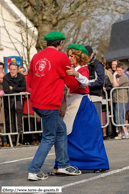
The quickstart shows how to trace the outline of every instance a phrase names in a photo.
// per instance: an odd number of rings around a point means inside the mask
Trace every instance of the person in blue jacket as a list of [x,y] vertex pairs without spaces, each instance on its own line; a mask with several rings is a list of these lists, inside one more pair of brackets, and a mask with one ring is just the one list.
[[88,85],[90,90],[90,94],[92,101],[94,104],[97,110],[99,117],[100,119],[101,117],[101,112],[102,96],[103,88],[105,77],[104,68],[102,64],[99,60],[96,59],[96,52],[95,54],[92,48],[92,47],[87,45],[87,46],[84,47],[88,50],[89,61],[88,65],[89,73],[89,83]]

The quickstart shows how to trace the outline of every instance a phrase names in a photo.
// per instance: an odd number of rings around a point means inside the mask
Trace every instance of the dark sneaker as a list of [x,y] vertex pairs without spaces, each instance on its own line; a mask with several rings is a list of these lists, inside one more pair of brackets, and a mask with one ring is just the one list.
[[60,173],[70,175],[80,175],[81,173],[80,169],[79,171],[78,168],[71,166],[68,167],[64,168],[59,168],[57,172]]
[[28,180],[44,180],[48,178],[49,177],[42,172],[38,172],[40,173],[35,174],[37,173],[28,173]]

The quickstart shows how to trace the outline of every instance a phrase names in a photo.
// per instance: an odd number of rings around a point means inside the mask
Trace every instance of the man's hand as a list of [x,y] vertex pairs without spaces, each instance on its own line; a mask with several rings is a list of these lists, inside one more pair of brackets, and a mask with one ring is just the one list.
[[116,70],[115,73],[113,75],[113,87],[119,87],[119,84],[117,83],[119,80],[119,78],[116,78],[117,73],[118,74]]
[[74,68],[67,66],[66,67],[70,70],[66,70],[67,75],[71,75],[76,77],[77,79],[79,77],[79,73],[77,71],[76,72]]
[[8,87],[10,88],[8,89],[13,90],[13,87],[11,86]]
[[116,76],[118,74],[116,70],[113,75]]
[[116,78],[116,81],[119,82],[119,78]]

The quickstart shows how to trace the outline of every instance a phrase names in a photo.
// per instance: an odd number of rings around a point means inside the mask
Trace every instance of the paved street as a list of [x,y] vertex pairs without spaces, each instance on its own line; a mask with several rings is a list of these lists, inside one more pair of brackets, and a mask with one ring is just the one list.
[[[29,187],[34,186],[62,186],[62,194],[129,194],[129,140],[109,140],[104,142],[109,160],[110,166],[110,170],[103,173],[97,173],[89,172],[85,171],[81,176],[67,176],[61,175],[50,177],[46,180],[42,181],[27,181],[27,172],[28,166],[33,157],[36,150],[37,146],[20,147],[11,149],[12,148],[2,148],[0,151],[0,186],[25,186]],[[52,170],[54,164],[54,160],[55,156],[53,147],[48,156],[42,169],[43,172],[46,173]]]

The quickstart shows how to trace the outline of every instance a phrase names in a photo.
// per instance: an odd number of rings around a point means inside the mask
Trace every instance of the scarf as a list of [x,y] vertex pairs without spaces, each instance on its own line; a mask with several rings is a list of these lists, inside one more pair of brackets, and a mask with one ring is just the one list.
[[88,65],[92,65],[94,62],[96,58],[96,54],[95,52],[92,58],[89,62]]

